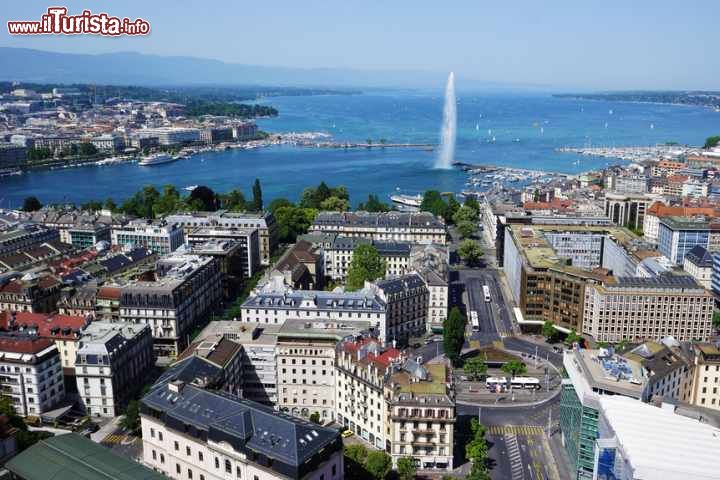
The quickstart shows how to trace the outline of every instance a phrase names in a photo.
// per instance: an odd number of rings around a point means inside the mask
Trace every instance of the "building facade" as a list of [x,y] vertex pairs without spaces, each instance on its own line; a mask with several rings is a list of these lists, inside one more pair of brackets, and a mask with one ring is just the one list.
[[112,230],[112,244],[115,245],[137,247],[144,247],[160,255],[164,255],[174,251],[185,243],[183,230],[174,224],[162,222],[155,224],[149,224],[145,221],[139,221],[137,222],[132,222],[123,227]]
[[443,222],[427,212],[412,213],[396,212],[377,213],[359,212],[320,212],[309,229],[311,233],[335,233],[347,237],[361,237],[375,240],[401,242],[446,244],[446,227]]

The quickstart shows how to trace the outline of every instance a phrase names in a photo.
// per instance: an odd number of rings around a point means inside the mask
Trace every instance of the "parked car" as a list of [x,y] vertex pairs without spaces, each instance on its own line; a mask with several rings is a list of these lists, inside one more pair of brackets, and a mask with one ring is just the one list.
[[349,429],[345,429],[341,434],[343,438],[347,438],[353,436],[354,434],[355,433],[351,430]]

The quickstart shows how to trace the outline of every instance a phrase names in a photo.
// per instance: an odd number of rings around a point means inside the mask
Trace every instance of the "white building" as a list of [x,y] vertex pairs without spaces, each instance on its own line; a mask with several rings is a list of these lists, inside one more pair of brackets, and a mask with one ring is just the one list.
[[277,407],[282,411],[301,417],[307,418],[314,414],[319,414],[322,424],[335,419],[335,350],[337,343],[345,337],[358,334],[363,328],[367,328],[367,323],[360,325],[356,323],[352,326],[330,321],[306,321],[302,319],[292,319],[286,321],[279,330],[277,343],[278,397]]
[[65,396],[65,390],[63,378],[63,372],[57,347],[52,340],[20,335],[16,336],[0,336],[0,388],[2,395],[9,398],[19,416],[38,416],[54,408]]
[[657,407],[618,396],[604,396],[599,398],[598,436],[595,445],[594,479],[612,478],[620,480],[639,480],[652,479],[675,480],[720,480],[720,472],[717,468],[717,452],[720,448],[720,429],[693,419],[675,413],[672,406]]
[[686,254],[683,263],[683,270],[693,277],[702,286],[707,289],[711,289],[713,268],[713,256],[707,249],[697,244]]
[[113,245],[137,247],[139,246],[144,247],[158,254],[163,255],[172,252],[184,244],[184,237],[183,230],[174,224],[165,222],[153,223],[142,220],[129,222],[126,226],[112,229],[111,241]]
[[143,385],[145,376],[154,364],[151,330],[147,325],[139,324],[100,322],[93,322],[84,329],[77,349],[75,365],[75,374],[80,401],[85,411],[89,416],[100,417],[114,417],[119,415],[138,388]]
[[253,213],[249,212],[230,212],[223,210],[215,212],[191,212],[168,215],[165,219],[169,224],[176,224],[182,227],[187,235],[201,227],[210,227],[214,230],[243,229],[257,229],[259,233],[259,239],[260,261],[262,265],[270,265],[271,256],[277,245],[278,237],[278,226],[273,216],[270,212]]
[[374,291],[367,289],[354,292],[331,292],[307,290],[294,290],[273,279],[260,289],[253,291],[241,307],[241,318],[243,322],[282,325],[289,319],[302,319],[306,321],[332,321],[350,326],[356,325],[378,327],[382,341],[386,340],[386,304]]
[[244,479],[251,480],[342,480],[344,472],[341,436],[336,429],[326,428],[290,416],[253,402],[225,396],[176,381],[157,384],[141,401],[141,420],[143,444],[143,463],[173,479],[212,480]]
[[447,247],[438,245],[414,245],[412,249],[409,270],[418,273],[424,281],[429,292],[428,307],[427,331],[438,333],[442,331],[444,321],[447,317],[449,305],[449,252]]
[[336,421],[378,449],[385,450],[389,440],[385,426],[388,410],[384,395],[385,384],[393,370],[393,364],[399,365],[402,359],[400,351],[393,348],[385,348],[376,339],[365,337],[348,339],[338,344],[336,359],[336,394],[335,399]]
[[151,327],[156,353],[160,356],[175,356],[187,346],[187,336],[195,328],[205,322],[210,313],[218,307],[223,294],[222,277],[218,260],[212,257],[183,254],[174,254],[162,258],[156,263],[155,281],[134,281],[121,287],[120,306],[120,319],[127,322],[147,324]]
[[336,281],[344,283],[347,279],[347,274],[354,255],[354,250],[358,245],[366,244],[374,246],[386,265],[386,276],[393,276],[403,275],[407,271],[412,244],[397,242],[375,241],[366,238],[337,236],[329,247],[323,248],[324,271],[326,276]]
[[196,128],[170,127],[159,127],[157,128],[151,128],[136,130],[135,133],[138,138],[144,138],[157,137],[159,145],[174,145],[200,142],[200,130]]
[[430,295],[423,279],[416,273],[410,273],[402,276],[375,281],[374,283],[366,283],[366,289],[371,289],[375,291],[380,299],[385,305],[386,316],[385,337],[387,342],[399,342],[403,344],[407,343],[410,337],[423,335],[427,328],[428,309]]
[[362,237],[374,240],[402,242],[447,244],[445,223],[427,212],[408,213],[404,212],[370,213],[366,212],[320,212],[309,229],[310,233],[335,233],[348,237]]

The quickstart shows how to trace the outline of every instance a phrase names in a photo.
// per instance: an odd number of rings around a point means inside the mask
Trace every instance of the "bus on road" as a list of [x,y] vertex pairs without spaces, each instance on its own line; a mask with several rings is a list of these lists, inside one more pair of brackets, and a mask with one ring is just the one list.
[[489,287],[487,285],[483,285],[483,292],[485,300],[485,302],[490,302],[491,300]]
[[470,313],[470,315],[472,330],[476,332],[480,331],[479,319],[477,311],[473,310]]
[[485,382],[486,388],[492,392],[498,393],[503,392],[507,389],[507,381],[506,377],[488,377]]
[[540,380],[536,378],[530,377],[516,377],[511,380],[511,384],[513,388],[534,389],[539,390],[541,387]]

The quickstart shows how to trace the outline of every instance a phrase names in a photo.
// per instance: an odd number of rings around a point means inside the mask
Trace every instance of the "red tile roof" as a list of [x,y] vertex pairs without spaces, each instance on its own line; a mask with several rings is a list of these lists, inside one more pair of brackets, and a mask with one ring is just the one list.
[[7,336],[3,337],[0,336],[0,351],[5,352],[28,354],[37,354],[49,347],[55,345],[53,341],[49,339]]
[[58,314],[57,313],[49,314],[22,312],[15,312],[15,323],[11,328],[10,321],[12,317],[12,312],[4,311],[0,313],[0,329],[6,331],[16,331],[22,327],[23,331],[30,328],[36,329],[39,337],[46,338],[72,340],[76,338],[76,333],[88,324],[84,317]]
[[[371,362],[381,367],[385,368],[389,365],[391,361],[398,358],[402,355],[401,351],[394,348],[387,348],[378,355],[369,352],[360,362]],[[378,340],[366,337],[358,341],[348,341],[343,343],[341,347],[344,352],[351,353],[355,353],[363,346],[370,343],[375,343],[379,344]]]
[[98,290],[97,297],[99,299],[119,300],[121,295],[121,289],[118,287],[104,286],[106,287],[102,287]]

